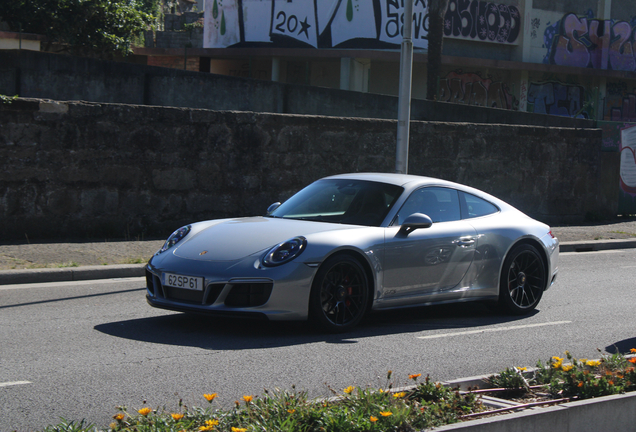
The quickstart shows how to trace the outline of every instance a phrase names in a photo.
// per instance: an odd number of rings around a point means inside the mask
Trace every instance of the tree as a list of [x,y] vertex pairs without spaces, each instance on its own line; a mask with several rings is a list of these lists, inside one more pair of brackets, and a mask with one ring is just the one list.
[[444,16],[447,9],[449,0],[429,0],[429,11],[428,53],[427,74],[427,99],[432,100],[436,99],[438,88],[438,81],[441,69],[441,60],[443,45],[443,34]]
[[156,4],[156,0],[73,0],[11,0],[0,2],[0,21],[5,21],[13,31],[20,31],[45,35],[49,48],[54,44],[74,54],[85,55],[96,55],[100,57],[111,57],[117,53],[125,54],[131,52],[132,39],[151,26],[155,18],[144,10],[151,11]]

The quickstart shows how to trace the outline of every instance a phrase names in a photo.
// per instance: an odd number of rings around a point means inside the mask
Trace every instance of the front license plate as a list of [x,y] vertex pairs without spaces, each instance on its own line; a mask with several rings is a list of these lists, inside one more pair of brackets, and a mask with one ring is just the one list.
[[186,276],[169,273],[163,273],[163,285],[166,286],[177,288],[187,289],[201,291],[203,290],[204,279],[200,277],[196,277]]

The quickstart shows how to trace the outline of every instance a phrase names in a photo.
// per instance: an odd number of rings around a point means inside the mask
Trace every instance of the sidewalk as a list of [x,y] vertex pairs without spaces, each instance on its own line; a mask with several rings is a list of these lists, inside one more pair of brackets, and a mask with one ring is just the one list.
[[[102,279],[144,276],[144,263],[163,245],[164,239],[129,241],[80,242],[61,243],[57,242],[29,242],[25,240],[22,244],[0,244],[0,285]],[[595,225],[560,227],[553,227],[552,232],[560,239],[560,252],[578,252],[613,249],[636,248],[636,220],[621,220],[616,222]]]

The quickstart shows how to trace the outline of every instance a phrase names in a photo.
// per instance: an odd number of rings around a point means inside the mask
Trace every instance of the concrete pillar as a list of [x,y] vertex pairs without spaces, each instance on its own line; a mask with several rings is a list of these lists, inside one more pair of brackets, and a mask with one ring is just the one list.
[[599,79],[597,107],[595,116],[597,121],[604,120],[605,108],[606,106],[604,102],[607,95],[607,77],[600,77]]
[[522,55],[521,56],[522,62],[530,62],[531,56],[531,33],[532,29],[531,25],[533,6],[533,0],[526,0],[523,4],[522,18],[523,22],[522,21],[523,28],[521,33],[522,37],[521,47],[522,51]]
[[520,72],[519,87],[519,105],[518,110],[521,112],[526,112],[527,110],[529,82],[529,75],[527,70],[525,70]]
[[598,9],[597,14],[600,19],[611,19],[611,12],[612,0],[599,0],[598,5]]
[[280,58],[278,57],[273,57],[272,59],[271,80],[275,82],[279,82],[280,80]]
[[341,58],[340,79],[340,90],[350,90],[351,68],[351,64],[352,58]]

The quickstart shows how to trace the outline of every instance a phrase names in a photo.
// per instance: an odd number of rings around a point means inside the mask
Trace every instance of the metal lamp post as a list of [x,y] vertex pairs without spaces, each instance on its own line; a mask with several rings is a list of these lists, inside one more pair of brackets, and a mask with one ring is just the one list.
[[412,38],[413,4],[414,0],[406,0],[404,9],[403,41],[401,45],[399,94],[398,109],[398,125],[397,138],[396,161],[396,173],[408,174],[408,166],[409,132],[410,121],[412,80],[413,47]]

